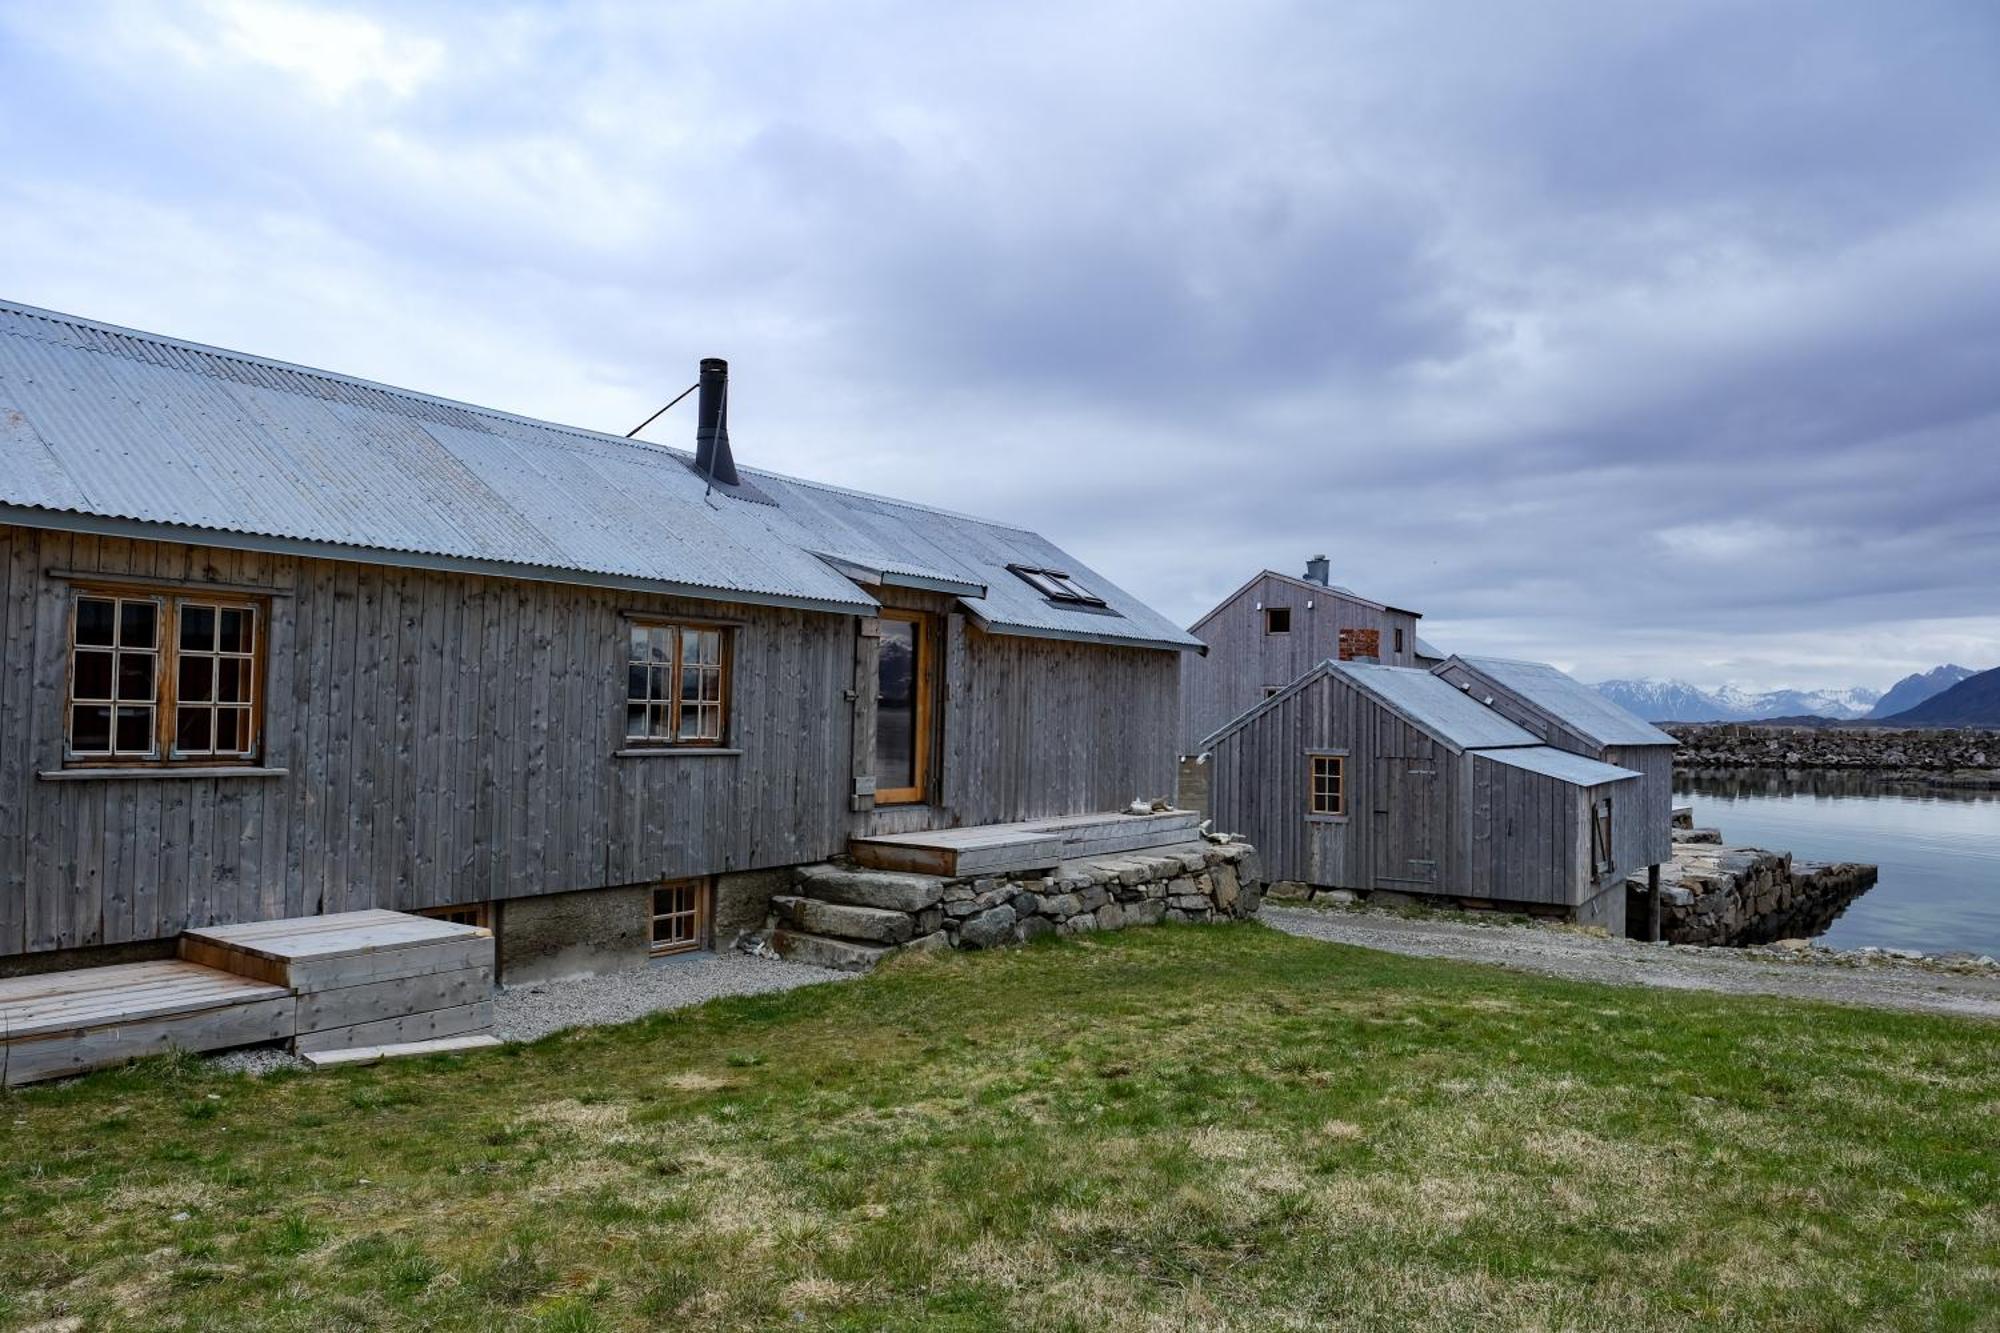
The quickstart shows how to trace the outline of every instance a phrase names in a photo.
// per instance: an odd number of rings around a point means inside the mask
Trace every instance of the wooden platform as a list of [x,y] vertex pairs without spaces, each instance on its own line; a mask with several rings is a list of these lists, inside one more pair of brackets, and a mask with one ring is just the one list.
[[378,910],[202,929],[182,935],[179,960],[116,965],[0,980],[0,1081],[9,1086],[82,1072],[173,1049],[204,1051],[282,1040],[299,1052],[387,1046],[482,1035],[491,1029],[494,941],[487,930]]
[[0,980],[0,1078],[7,1087],[77,1073],[176,1048],[202,1050],[288,1039],[294,1034],[296,999],[288,988],[179,960],[125,964]]
[[1113,812],[1057,817],[1043,820],[852,839],[849,851],[858,864],[872,868],[953,877],[1052,869],[1065,861],[1186,842],[1194,837],[1202,816],[1197,811],[1173,810],[1140,815]]
[[298,1052],[405,1043],[486,1032],[491,1027],[494,954],[492,933],[483,929],[379,909],[188,931],[180,939],[182,958],[284,986],[297,998],[297,1022],[291,1045]]

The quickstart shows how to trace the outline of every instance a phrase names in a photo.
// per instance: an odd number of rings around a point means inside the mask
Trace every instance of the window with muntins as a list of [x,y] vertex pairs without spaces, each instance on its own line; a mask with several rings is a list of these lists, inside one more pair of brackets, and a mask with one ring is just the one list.
[[1310,756],[1309,791],[1309,812],[1314,815],[1335,816],[1345,815],[1344,756],[1317,756]]
[[628,691],[626,711],[626,739],[633,744],[661,746],[676,745],[719,746],[726,735],[727,685],[725,632],[721,628],[669,623],[633,623],[628,637]]
[[685,880],[662,884],[652,888],[650,950],[655,956],[701,949],[706,944],[710,900],[709,885],[703,880]]
[[166,592],[77,591],[72,608],[68,696],[65,719],[65,760],[72,765],[253,762],[260,750],[260,692],[265,660],[259,604]]

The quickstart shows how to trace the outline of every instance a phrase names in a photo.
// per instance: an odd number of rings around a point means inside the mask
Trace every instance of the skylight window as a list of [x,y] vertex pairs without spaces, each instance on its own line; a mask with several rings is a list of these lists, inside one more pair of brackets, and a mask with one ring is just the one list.
[[1105,600],[1078,582],[1065,572],[1021,565],[1011,565],[1010,570],[1051,601],[1095,607],[1106,606]]

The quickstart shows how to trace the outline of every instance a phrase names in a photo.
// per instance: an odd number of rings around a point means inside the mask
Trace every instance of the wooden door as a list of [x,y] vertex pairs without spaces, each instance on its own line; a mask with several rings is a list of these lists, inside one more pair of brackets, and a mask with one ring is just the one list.
[[876,691],[875,747],[876,804],[916,803],[925,800],[930,786],[937,644],[937,619],[920,613],[885,609],[881,612]]
[[1437,884],[1439,876],[1436,830],[1440,815],[1435,806],[1439,789],[1435,760],[1386,756],[1377,760],[1374,805],[1374,883],[1391,888],[1403,886],[1418,890]]

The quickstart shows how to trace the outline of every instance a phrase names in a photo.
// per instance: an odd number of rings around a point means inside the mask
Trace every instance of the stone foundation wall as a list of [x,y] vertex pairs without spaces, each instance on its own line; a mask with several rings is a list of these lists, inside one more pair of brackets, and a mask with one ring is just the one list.
[[755,952],[766,948],[789,960],[845,970],[867,970],[897,952],[951,949],[982,949],[1046,938],[1165,922],[1206,922],[1246,918],[1258,912],[1264,892],[1259,857],[1248,844],[1201,842],[1112,854],[1066,864],[1056,872],[947,878],[822,864],[798,867],[792,892],[773,896],[767,929],[739,944]]
[[[1793,863],[1790,854],[1683,841],[1676,844],[1674,860],[1662,868],[1661,938],[1673,943],[1724,946],[1760,945],[1782,939],[1807,938],[1823,933],[1849,904],[1876,881],[1877,867],[1853,863]],[[1643,886],[1643,876],[1632,880],[1633,887]]]
[[1261,865],[1252,846],[1235,843],[1182,851],[1167,849],[1129,853],[1074,865],[1058,875],[964,879],[947,882],[942,896],[943,932],[952,947],[978,949],[1054,935],[1066,935],[1170,921],[1205,922],[1254,916],[1260,908],[1263,890]]

